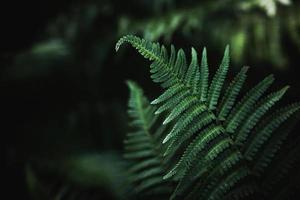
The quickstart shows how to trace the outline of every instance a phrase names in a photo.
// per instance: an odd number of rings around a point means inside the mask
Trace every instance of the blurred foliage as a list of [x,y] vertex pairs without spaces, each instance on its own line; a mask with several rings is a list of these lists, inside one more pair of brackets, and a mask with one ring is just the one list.
[[[300,49],[300,29],[299,2],[293,1],[290,5],[286,5],[288,1],[272,0],[249,0],[245,1],[231,0],[200,1],[190,0],[130,0],[126,1],[108,0],[89,0],[83,1],[51,2],[52,8],[48,7],[50,1],[40,8],[39,16],[33,16],[35,20],[45,17],[44,21],[29,20],[24,24],[13,24],[13,26],[28,27],[37,27],[33,30],[21,30],[27,33],[14,33],[11,40],[16,42],[10,46],[17,48],[1,54],[0,78],[2,97],[1,111],[7,122],[3,123],[3,130],[9,130],[5,144],[5,165],[11,174],[6,185],[22,190],[24,182],[16,183],[13,178],[25,179],[25,172],[33,174],[29,180],[45,185],[58,182],[61,187],[66,183],[79,190],[84,186],[61,175],[68,172],[57,172],[66,165],[60,164],[68,161],[70,155],[74,157],[91,152],[102,152],[113,151],[120,156],[122,149],[122,141],[127,130],[126,104],[128,95],[125,80],[132,79],[140,83],[153,97],[159,91],[143,74],[147,74],[147,69],[143,67],[145,63],[142,59],[133,59],[129,51],[122,51],[116,56],[114,52],[114,44],[121,35],[133,33],[152,40],[163,40],[167,43],[176,43],[184,48],[193,44],[198,48],[208,44],[215,52],[211,58],[212,62],[221,55],[224,47],[228,42],[231,46],[233,62],[254,65],[258,74],[264,73],[269,70],[286,69],[281,78],[296,84],[297,68]],[[96,165],[102,170],[101,165],[115,162],[109,161],[110,154],[105,157],[106,161],[89,162],[91,166]],[[28,36],[27,47],[18,43],[22,37]],[[113,190],[109,190],[113,198],[120,198]],[[112,178],[114,171],[102,171]],[[25,12],[36,14],[33,7]],[[55,165],[49,171],[40,169]],[[297,96],[299,91],[293,90],[292,95]],[[42,178],[51,173],[51,178]],[[40,161],[46,164],[43,166],[39,165]],[[67,165],[74,170],[74,166]]]
[[[300,44],[299,46],[300,34],[299,29],[300,27],[299,4],[295,4],[286,8],[281,12],[276,15],[276,1],[270,0],[242,1],[222,0],[220,1],[206,1],[199,3],[195,3],[187,7],[179,7],[170,9],[160,15],[152,16],[145,19],[139,19],[131,18],[125,15],[120,18],[119,25],[119,35],[140,33],[148,40],[155,41],[162,37],[168,42],[172,41],[172,36],[176,33],[182,33],[184,37],[194,41],[196,38],[196,45],[205,43],[215,46],[220,49],[220,46],[225,46],[228,42],[233,48],[233,61],[240,65],[245,58],[258,62],[266,62],[277,68],[286,68],[288,65],[288,54],[286,56],[284,46],[287,39],[292,42],[300,53]],[[267,14],[254,11],[256,7],[262,7],[266,10]],[[277,1],[288,6],[290,1]],[[251,44],[254,48],[245,48]]]
[[64,62],[70,54],[68,46],[62,40],[58,39],[55,39],[39,43],[35,45],[30,49],[26,52],[17,55],[14,61],[14,64],[4,72],[3,79],[12,79],[10,80],[27,79],[37,77],[47,76],[53,72],[53,70],[59,70],[58,67],[64,67],[65,63]]
[[112,153],[103,153],[98,155],[90,153],[85,155],[77,155],[62,159],[49,162],[50,161],[40,162],[37,167],[37,164],[28,164],[26,167],[26,176],[28,188],[33,197],[38,200],[41,199],[47,200],[53,199],[57,200],[64,199],[72,200],[79,199],[127,199],[129,188],[126,178],[126,174],[124,170],[125,164],[118,154]]
[[275,16],[277,12],[277,4],[286,5],[290,5],[291,3],[291,1],[289,0],[249,0],[247,1],[248,0],[241,2],[241,8],[245,9],[246,10],[251,9],[257,7],[259,7],[265,10],[268,16]]

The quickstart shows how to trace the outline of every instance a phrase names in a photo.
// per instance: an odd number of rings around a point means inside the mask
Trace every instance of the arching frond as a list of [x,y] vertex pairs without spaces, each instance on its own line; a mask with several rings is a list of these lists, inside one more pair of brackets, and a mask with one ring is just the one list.
[[[268,76],[257,84],[239,99],[241,89],[245,81],[248,67],[243,67],[226,89],[224,85],[229,67],[229,47],[226,48],[222,61],[211,81],[208,80],[209,73],[207,59],[207,53],[205,47],[202,53],[202,59],[199,65],[196,49],[192,48],[190,62],[182,48],[177,51],[172,44],[169,56],[165,46],[129,35],[120,39],[116,46],[116,51],[125,41],[137,49],[140,54],[151,61],[150,70],[153,81],[159,83],[165,91],[151,103],[158,107],[155,112],[156,115],[164,118],[161,127],[171,126],[170,130],[161,134],[163,142],[155,145],[162,147],[163,155],[161,159],[168,162],[168,171],[165,167],[163,173],[154,159],[157,154],[153,150],[148,126],[143,124],[147,120],[139,120],[134,123],[144,131],[139,131],[139,135],[144,135],[134,139],[136,145],[130,144],[137,150],[132,153],[133,158],[150,159],[139,163],[135,169],[146,169],[146,165],[151,165],[148,170],[137,176],[138,181],[159,175],[164,174],[164,180],[175,182],[177,186],[170,199],[187,199],[220,200],[232,197],[237,199],[247,197],[262,195],[259,187],[264,169],[268,168],[288,133],[280,135],[274,133],[278,128],[296,112],[300,109],[299,103],[292,104],[279,110],[273,114],[269,114],[270,110],[283,96],[289,87],[287,86],[278,91],[265,95],[274,80],[273,74]],[[154,113],[154,109],[145,107],[147,111]],[[225,94],[220,102],[221,94]],[[150,117],[141,117],[147,119]]]

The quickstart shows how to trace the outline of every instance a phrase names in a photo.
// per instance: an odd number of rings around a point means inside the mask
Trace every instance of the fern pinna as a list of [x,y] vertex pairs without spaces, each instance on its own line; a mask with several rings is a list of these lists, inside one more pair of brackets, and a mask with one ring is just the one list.
[[[273,106],[280,100],[287,90],[288,86],[264,96],[274,80],[272,75],[268,76],[256,85],[238,100],[238,96],[247,76],[248,67],[243,67],[226,89],[223,87],[229,67],[229,47],[226,48],[221,64],[209,83],[209,72],[206,49],[203,50],[201,62],[199,64],[196,49],[191,48],[191,61],[188,65],[186,55],[181,48],[177,52],[172,44],[169,56],[165,46],[129,35],[120,39],[116,46],[116,51],[125,42],[129,43],[138,50],[140,54],[151,61],[150,70],[153,81],[160,84],[166,91],[150,103],[158,106],[154,114],[161,115],[161,113],[168,115],[160,126],[165,126],[172,122],[172,127],[169,132],[164,132],[165,136],[162,142],[165,146],[164,156],[170,156],[177,162],[164,174],[164,179],[178,183],[170,199],[198,199],[207,200],[247,198],[270,199],[268,192],[274,181],[267,172],[272,171],[273,163],[280,155],[279,150],[287,136],[287,131],[278,131],[285,121],[297,112],[300,108],[299,103],[289,105],[276,111],[270,111]],[[291,163],[286,165],[282,164],[278,169],[278,175],[285,172]],[[152,138],[145,138],[141,143],[136,140],[136,145],[140,144],[144,147],[145,141]],[[284,153],[295,155],[299,148]],[[181,155],[179,159],[177,154]]]
[[126,135],[125,146],[125,158],[132,160],[132,166],[129,170],[130,177],[130,181],[135,187],[135,194],[139,195],[141,194],[149,196],[149,198],[153,198],[153,196],[168,195],[170,191],[167,181],[162,178],[166,169],[165,163],[162,158],[160,140],[167,126],[160,126],[160,123],[156,123],[161,119],[159,117],[154,115],[155,108],[152,106],[144,95],[142,89],[135,83],[131,81],[127,81],[130,91],[130,96],[128,104],[129,109],[128,113],[131,120],[130,125],[131,131]]

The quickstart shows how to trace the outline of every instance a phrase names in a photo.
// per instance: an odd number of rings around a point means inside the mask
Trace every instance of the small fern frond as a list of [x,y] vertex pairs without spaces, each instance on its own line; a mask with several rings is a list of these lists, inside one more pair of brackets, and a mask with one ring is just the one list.
[[153,193],[158,188],[166,188],[161,192],[168,192],[167,182],[163,179],[163,175],[165,172],[161,154],[160,141],[157,141],[155,137],[157,133],[155,129],[155,124],[158,118],[154,114],[155,108],[151,106],[146,97],[144,97],[142,89],[135,83],[131,81],[127,81],[130,91],[130,96],[128,105],[129,107],[128,113],[132,123],[131,124],[133,131],[127,134],[124,142],[125,146],[125,158],[132,161],[132,166],[129,170],[130,177],[130,181],[135,187],[135,191],[138,195],[143,192],[148,192]]

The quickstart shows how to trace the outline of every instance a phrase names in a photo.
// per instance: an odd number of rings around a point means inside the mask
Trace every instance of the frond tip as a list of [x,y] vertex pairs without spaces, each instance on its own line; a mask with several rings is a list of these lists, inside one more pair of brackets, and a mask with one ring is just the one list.
[[127,38],[131,37],[129,36],[125,36],[121,38],[120,38],[118,42],[116,43],[115,48],[116,52],[117,52],[122,44],[127,41]]

